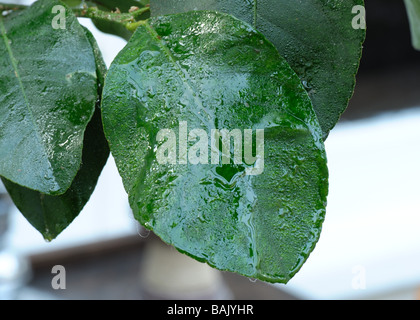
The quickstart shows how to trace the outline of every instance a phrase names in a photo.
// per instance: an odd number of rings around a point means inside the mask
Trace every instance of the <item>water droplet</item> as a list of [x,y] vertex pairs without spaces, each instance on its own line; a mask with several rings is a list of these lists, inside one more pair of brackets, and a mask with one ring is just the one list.
[[280,208],[278,212],[279,217],[283,217],[285,213],[285,212],[284,208]]
[[302,83],[305,89],[312,89],[312,86],[308,83],[310,82],[304,81],[302,81]]
[[139,224],[137,226],[137,232],[141,238],[148,238],[151,232],[150,230],[145,228]]

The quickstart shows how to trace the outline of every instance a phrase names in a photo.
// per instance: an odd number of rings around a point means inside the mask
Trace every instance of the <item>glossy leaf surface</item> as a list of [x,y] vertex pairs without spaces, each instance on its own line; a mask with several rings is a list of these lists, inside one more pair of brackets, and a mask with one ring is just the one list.
[[361,28],[360,6],[364,6],[363,0],[309,0],[305,1],[287,0],[155,0],[150,3],[152,16],[184,12],[192,10],[215,10],[231,14],[240,19],[251,24],[267,37],[272,42],[298,75],[310,96],[324,134],[324,140],[328,135],[329,131],[335,126],[341,115],[347,107],[355,86],[355,76],[358,70],[362,47],[365,37],[365,29]]
[[0,18],[0,175],[22,186],[51,195],[63,194],[70,186],[81,165],[84,132],[93,115],[97,98],[97,81],[95,59],[92,48],[82,27],[69,9],[65,10],[65,15],[61,17],[52,9],[57,5],[63,6],[61,2],[53,0],[40,0],[21,12]]
[[[136,219],[178,250],[219,269],[233,271],[250,277],[272,282],[287,282],[300,268],[317,242],[324,217],[328,184],[328,174],[321,130],[309,98],[298,77],[269,41],[249,25],[226,14],[210,12],[192,12],[183,14],[152,18],[139,27],[127,45],[114,60],[106,78],[102,106],[104,129],[130,201]],[[264,130],[264,162],[263,173],[251,175],[248,170],[261,168],[261,161],[240,161],[223,164],[218,153],[218,161],[213,164],[205,150],[209,143],[205,136],[215,129],[239,130],[245,140],[245,130]],[[164,164],[158,159],[158,154],[171,137],[175,137],[176,150],[168,149],[164,156],[175,153],[177,161]],[[166,140],[159,140],[162,133],[170,133]],[[233,150],[237,144],[232,144],[228,150]],[[182,150],[188,147],[188,156]],[[258,151],[254,144],[253,154]]]
[[[88,201],[95,188],[99,176],[109,156],[109,148],[103,132],[99,102],[98,103],[95,113],[86,130],[85,134],[82,160],[82,164],[71,186],[63,195],[51,196],[23,187],[3,178],[3,182],[8,192],[16,206],[25,217],[43,236],[47,240],[53,240],[77,217]],[[96,59],[98,82],[98,97],[102,96],[101,95],[106,69],[103,59],[93,35],[85,28],[86,34],[92,46]]]

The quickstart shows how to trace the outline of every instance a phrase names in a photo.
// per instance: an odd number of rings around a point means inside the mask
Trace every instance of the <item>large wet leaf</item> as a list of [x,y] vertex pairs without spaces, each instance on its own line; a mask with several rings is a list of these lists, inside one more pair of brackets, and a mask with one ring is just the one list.
[[354,18],[357,22],[357,10],[353,11],[353,7],[363,4],[363,0],[310,0],[304,1],[286,0],[155,0],[151,2],[151,11],[153,16],[197,10],[216,10],[228,13],[251,24],[272,41],[281,54],[288,62],[301,79],[310,96],[324,134],[324,140],[328,135],[329,131],[333,128],[348,105],[349,100],[352,96],[355,84],[355,76],[358,70],[365,33],[365,29],[353,29]]
[[[180,251],[217,268],[272,282],[287,282],[300,268],[317,242],[325,212],[328,174],[321,130],[307,94],[296,75],[272,44],[250,26],[226,14],[210,12],[191,12],[183,14],[152,18],[139,28],[112,64],[106,78],[102,106],[104,129],[124,184],[135,216],[141,223]],[[243,152],[238,141],[229,148],[225,138],[221,138],[225,156],[235,149],[238,156],[235,162],[223,160],[215,141],[213,151],[208,150],[211,131],[224,129],[243,136]],[[253,155],[255,159],[246,158],[246,152],[251,150],[246,136],[251,128],[254,136]],[[264,149],[255,141],[262,141],[256,130],[264,130]]]
[[97,98],[97,80],[94,53],[82,27],[69,9],[65,13],[65,29],[58,25],[57,14],[51,9],[56,5],[64,5],[60,2],[53,0],[40,0],[24,11],[4,17],[0,16],[0,171],[0,175],[22,186],[48,194],[63,194],[70,186],[81,165],[84,132],[93,115]]
[[[6,179],[2,179],[5,186],[15,205],[31,224],[42,234],[45,239],[50,240],[55,238],[77,217],[88,201],[95,188],[99,176],[109,156],[109,148],[103,132],[99,101],[98,99],[97,107],[94,115],[85,132],[82,160],[82,164],[70,188],[62,195],[53,196],[44,194],[18,185]],[[101,96],[106,69],[101,53],[93,36],[86,28],[85,30],[86,34],[91,44],[96,59],[98,82],[98,98]]]
[[406,7],[409,19],[412,37],[412,42],[415,49],[420,50],[420,0],[404,0],[405,2]]

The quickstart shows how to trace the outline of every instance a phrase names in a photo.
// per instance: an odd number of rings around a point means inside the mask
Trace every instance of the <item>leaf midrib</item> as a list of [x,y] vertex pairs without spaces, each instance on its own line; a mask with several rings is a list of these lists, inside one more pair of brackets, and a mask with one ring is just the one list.
[[[204,107],[202,101],[198,97],[198,93],[189,82],[183,70],[179,65],[175,59],[169,48],[165,45],[156,31],[149,23],[147,20],[144,25],[147,30],[164,52],[177,71],[179,75],[187,89],[191,92],[193,96],[195,101],[202,111],[208,116],[208,120],[212,120],[212,117]],[[214,121],[214,116],[213,119]]]
[[[10,44],[10,40],[7,36],[7,32],[3,22],[3,18],[0,15],[0,32],[4,41],[14,72],[18,82],[19,87],[25,103],[26,108],[31,120],[37,138],[48,163],[48,169],[53,173],[53,169],[44,145],[40,134],[39,129],[35,121],[34,115],[30,107],[29,101],[26,95],[25,89],[21,79],[18,67]],[[50,174],[50,178],[52,178],[55,186],[59,186],[54,176]]]
[[[149,33],[155,40],[164,52],[177,71],[187,89],[193,93],[197,93],[189,82],[181,66],[177,62],[173,55],[169,49],[164,43],[159,35],[153,27],[149,23],[149,21],[145,21],[144,25],[146,29]],[[216,118],[211,116],[204,107],[197,94],[194,94],[194,99],[197,103],[201,110],[204,111],[210,120],[214,120]],[[258,256],[257,252],[258,247],[257,242],[257,237],[254,235],[252,238],[252,249],[255,253],[254,261],[258,261]],[[260,271],[258,268],[258,263],[254,263],[254,272],[255,276],[260,275]],[[255,234],[255,227],[253,226],[248,230],[251,234]],[[254,0],[254,6],[255,14],[257,14],[256,10],[257,8],[257,0]],[[252,215],[248,218],[251,220],[255,217]],[[135,185],[141,185],[138,180]],[[138,198],[137,194],[135,198]]]
[[[186,89],[190,91],[193,97],[196,104],[200,109],[209,119],[202,119],[200,120],[214,121],[214,117],[212,117],[204,107],[202,101],[201,101],[197,92],[189,82],[183,70],[176,60],[173,56],[170,50],[163,42],[159,35],[156,31],[149,23],[149,21],[145,21],[143,25],[148,33],[156,42],[162,50],[178,74],[182,81]],[[139,175],[136,180],[134,186],[138,186],[132,189],[135,193],[136,198],[138,197],[137,194],[144,191],[140,189],[142,185],[140,182],[142,179],[142,175]]]

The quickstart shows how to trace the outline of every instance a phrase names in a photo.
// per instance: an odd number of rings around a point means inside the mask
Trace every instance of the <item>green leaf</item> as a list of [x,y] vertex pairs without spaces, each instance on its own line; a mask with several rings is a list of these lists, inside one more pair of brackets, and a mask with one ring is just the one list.
[[151,4],[151,12],[153,16],[197,10],[216,10],[234,15],[238,18],[253,25],[271,41],[300,77],[310,96],[324,134],[325,140],[330,130],[335,126],[353,94],[355,83],[355,76],[358,70],[365,34],[365,29],[354,29],[352,23],[358,16],[351,10],[358,5],[363,5],[363,0],[310,0],[304,1],[286,0],[161,0],[153,0]]
[[[70,186],[81,165],[84,132],[93,115],[97,98],[97,79],[94,53],[82,27],[69,9],[65,10],[65,26],[64,19],[59,20],[59,13],[52,13],[53,6],[63,4],[54,0],[40,0],[24,11],[0,19],[0,175],[9,180],[22,186],[51,195],[63,194]],[[60,24],[66,28],[54,29]]]
[[415,49],[420,50],[420,0],[404,0],[405,2],[406,7],[410,24],[411,31],[412,37],[412,43]]
[[96,102],[96,106],[100,108],[100,100],[102,96],[102,92],[104,84],[107,71],[107,67],[102,55],[102,53],[92,33],[87,28],[83,27],[85,33],[94,53],[96,70],[97,80],[97,87],[98,99]]
[[[191,12],[182,14],[152,18],[139,27],[126,46],[112,63],[105,82],[102,106],[104,130],[121,176],[135,216],[145,227],[151,229],[166,242],[173,245],[180,251],[221,270],[227,270],[271,282],[287,282],[300,268],[317,242],[324,217],[328,184],[328,174],[321,130],[307,94],[297,76],[271,43],[249,25],[228,15],[214,12]],[[184,120],[190,133],[196,128],[210,136],[213,129],[239,130],[245,136],[245,130],[264,130],[264,154],[257,162],[251,161],[222,164],[219,157],[214,165],[202,148],[203,163],[194,165],[196,141],[189,140],[188,161],[183,165],[184,143]],[[158,141],[159,135],[166,132],[175,134],[177,150],[160,153],[166,144]],[[157,155],[176,154],[176,163],[162,164]],[[265,162],[263,173],[251,175],[249,170],[261,168],[263,158]],[[208,147],[208,140],[204,137],[199,140]],[[254,154],[259,150],[253,145]]]
[[96,111],[85,132],[82,160],[81,166],[71,186],[63,195],[51,196],[20,186],[4,178],[2,180],[8,192],[16,206],[31,224],[42,234],[45,239],[50,241],[54,239],[77,217],[88,201],[94,190],[101,172],[109,156],[109,148],[103,132],[99,98],[101,97],[106,67],[102,55],[94,38],[90,31],[84,28],[95,54],[97,68],[98,84],[98,99]]
[[16,206],[29,222],[42,234],[45,239],[50,241],[56,238],[78,215],[88,201],[95,188],[97,181],[109,155],[109,151],[106,140],[103,135],[101,117],[99,107],[89,124],[85,133],[83,156],[83,162],[71,186],[63,195],[51,196],[23,187],[3,178],[1,178],[8,192]]

